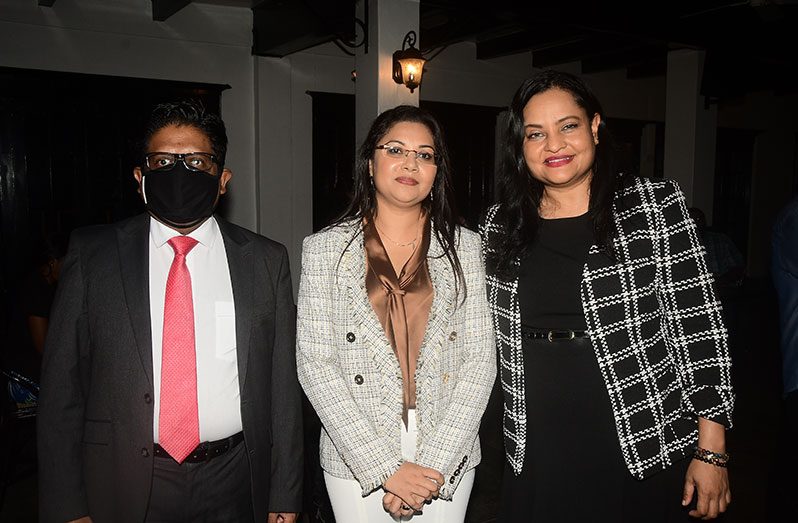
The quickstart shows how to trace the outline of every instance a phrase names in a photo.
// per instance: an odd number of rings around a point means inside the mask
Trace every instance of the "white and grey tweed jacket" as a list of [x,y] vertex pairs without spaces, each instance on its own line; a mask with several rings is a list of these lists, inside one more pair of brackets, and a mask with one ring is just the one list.
[[[397,358],[370,303],[365,286],[366,268],[362,229],[356,222],[325,229],[304,239],[297,322],[297,363],[300,383],[323,424],[320,443],[321,467],[331,475],[360,482],[364,495],[378,488],[401,464],[402,375]],[[466,297],[463,303],[463,288],[456,297],[454,273],[434,234],[429,244],[428,265],[434,294],[425,335],[420,350],[416,374],[416,410],[418,433],[415,463],[440,471],[446,479],[439,496],[450,499],[465,472],[475,467],[481,460],[478,430],[496,375],[495,341],[485,289],[485,276],[479,236],[470,230],[459,229],[457,251],[465,277]]]
[[[688,214],[684,197],[675,182],[638,178],[616,196],[613,208],[618,234],[614,241],[617,262],[612,260],[594,245],[590,248],[580,288],[586,324],[611,403],[622,452],[630,474],[642,480],[690,453],[697,440],[697,417],[702,417],[730,426],[734,398],[730,376],[730,359],[720,305],[715,295],[696,227]],[[489,273],[487,283],[500,357],[500,373],[504,399],[504,434],[506,457],[515,474],[520,474],[524,464],[526,433],[530,430],[545,430],[526,417],[518,278],[508,280]],[[481,226],[484,251],[488,257],[504,232],[497,220],[498,206],[492,206]]]

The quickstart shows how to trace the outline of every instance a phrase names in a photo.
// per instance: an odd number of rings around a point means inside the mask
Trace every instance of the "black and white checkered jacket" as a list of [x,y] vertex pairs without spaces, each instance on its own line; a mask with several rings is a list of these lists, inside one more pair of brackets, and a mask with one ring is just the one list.
[[[614,241],[616,263],[591,245],[581,281],[581,298],[588,330],[609,395],[624,459],[631,474],[642,480],[690,453],[697,440],[697,417],[701,417],[730,426],[734,398],[730,378],[730,361],[725,328],[696,227],[687,212],[684,196],[675,182],[638,178],[616,196],[613,207],[618,233]],[[523,468],[527,430],[545,430],[526,416],[518,279],[505,280],[489,273],[487,278],[488,296],[492,310],[500,361],[500,374],[504,397],[504,435],[506,458],[517,476]],[[496,222],[499,206],[492,206],[481,226],[484,253],[489,256],[503,235],[502,225]]]

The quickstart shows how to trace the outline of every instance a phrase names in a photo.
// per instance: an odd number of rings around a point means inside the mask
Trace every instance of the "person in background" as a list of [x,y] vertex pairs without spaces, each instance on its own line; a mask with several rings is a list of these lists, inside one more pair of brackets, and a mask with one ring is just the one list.
[[67,247],[67,240],[65,236],[59,235],[54,235],[43,238],[34,261],[35,268],[23,282],[20,292],[20,301],[26,321],[31,346],[39,356],[39,361],[43,352],[51,306],[54,298],[56,288]]
[[745,276],[745,265],[742,254],[728,235],[711,229],[707,226],[706,217],[703,211],[696,207],[692,207],[688,209],[690,216],[695,222],[703,243],[706,249],[706,262],[709,270],[713,275],[721,293],[725,287],[738,287]]
[[184,100],[156,106],[148,119],[139,165],[133,173],[148,212],[114,224],[78,229],[72,235],[55,299],[44,353],[38,416],[39,492],[41,522],[141,523],[145,521],[194,522],[294,522],[300,509],[302,478],[302,421],[300,391],[295,368],[295,313],[287,252],[283,245],[232,224],[213,214],[219,199],[226,192],[233,173],[224,165],[228,138],[221,118],[194,101]]
[[489,209],[481,226],[486,257],[488,290],[501,362],[506,460],[500,518],[501,522],[656,522],[687,521],[689,516],[711,519],[724,512],[730,502],[725,431],[730,426],[733,402],[727,334],[697,232],[676,182],[623,176],[615,169],[611,139],[599,101],[582,80],[568,73],[546,70],[522,83],[511,102],[498,203]]
[[423,522],[463,523],[481,452],[478,430],[496,375],[495,347],[485,289],[484,271],[478,234],[456,225],[448,157],[439,122],[429,113],[413,106],[398,106],[377,116],[356,158],[354,193],[344,216],[333,225],[304,239],[298,304],[297,355],[299,379],[322,424],[320,447],[321,463],[336,522],[367,523],[420,517]]
[[10,309],[8,314],[9,328],[8,336],[0,348],[0,365],[5,370],[16,372],[38,384],[45,339],[48,327],[50,311],[66,249],[66,236],[59,234],[47,234],[34,241],[30,258],[29,265],[13,289]]
[[[798,196],[795,196],[780,212],[773,226],[772,237],[771,275],[778,299],[782,376],[784,431],[783,442],[788,445],[793,445],[798,439]],[[798,481],[792,472],[781,475],[792,485],[778,485],[783,495],[780,501],[784,506],[784,514],[798,515],[798,503],[795,496]],[[798,459],[793,451],[785,455],[785,462],[778,466],[793,472],[798,464]]]

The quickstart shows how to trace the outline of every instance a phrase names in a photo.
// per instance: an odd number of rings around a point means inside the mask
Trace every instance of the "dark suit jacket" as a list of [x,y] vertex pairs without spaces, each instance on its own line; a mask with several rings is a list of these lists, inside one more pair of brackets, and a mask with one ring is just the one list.
[[[95,523],[143,522],[152,483],[153,461],[153,381],[148,273],[149,216],[142,215],[114,224],[81,229],[73,232],[55,300],[44,355],[38,416],[38,433],[41,522],[61,522],[89,514]],[[287,251],[280,244],[217,218],[227,253],[236,313],[236,337],[244,439],[251,467],[253,509],[256,521],[266,521],[268,511],[300,511],[302,474],[301,404],[295,365],[295,312]]]

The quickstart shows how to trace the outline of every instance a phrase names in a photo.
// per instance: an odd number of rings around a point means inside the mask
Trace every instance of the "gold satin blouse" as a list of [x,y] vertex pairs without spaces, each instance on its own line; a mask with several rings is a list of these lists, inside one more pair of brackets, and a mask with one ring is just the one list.
[[421,243],[412,254],[397,276],[380,237],[373,222],[365,222],[364,227],[364,242],[366,254],[366,287],[370,303],[379,320],[399,362],[403,380],[403,420],[407,426],[407,410],[415,407],[416,394],[415,373],[419,352],[425,333],[434,293],[427,266],[427,255],[430,239],[430,222],[427,218]]

